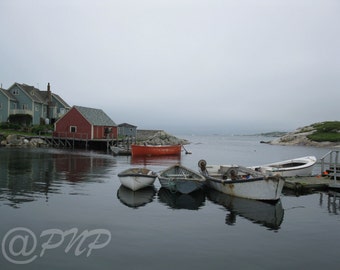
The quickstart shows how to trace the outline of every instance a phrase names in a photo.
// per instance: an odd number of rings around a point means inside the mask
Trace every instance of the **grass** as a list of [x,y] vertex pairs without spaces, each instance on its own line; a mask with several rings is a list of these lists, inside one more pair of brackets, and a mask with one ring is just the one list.
[[328,141],[331,142],[340,142],[340,121],[328,121],[326,122],[318,123],[311,125],[317,130],[312,134],[307,136],[310,140],[318,142]]
[[32,126],[28,127],[21,127],[17,125],[1,124],[0,127],[0,134],[2,137],[6,137],[13,134],[25,136],[35,136],[40,135],[49,136],[52,134],[49,131],[53,130],[53,126],[39,125]]

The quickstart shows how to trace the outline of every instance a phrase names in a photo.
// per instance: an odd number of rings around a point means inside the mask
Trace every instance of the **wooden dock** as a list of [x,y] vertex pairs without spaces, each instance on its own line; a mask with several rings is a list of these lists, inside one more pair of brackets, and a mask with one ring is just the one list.
[[333,182],[334,180],[328,177],[316,176],[312,176],[308,177],[298,177],[286,178],[284,187],[295,191],[301,191],[320,190],[325,190],[329,188],[329,184]]

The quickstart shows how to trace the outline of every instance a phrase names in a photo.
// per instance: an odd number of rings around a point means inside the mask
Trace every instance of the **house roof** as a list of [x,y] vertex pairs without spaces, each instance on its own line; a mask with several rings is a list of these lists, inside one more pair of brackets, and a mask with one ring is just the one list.
[[103,110],[79,106],[72,106],[79,111],[82,115],[90,124],[98,126],[116,126],[116,124]]
[[[51,95],[57,100],[66,108],[70,108],[71,106],[63,100],[60,96],[56,94],[51,92]],[[41,96],[43,97],[46,103],[47,103],[49,98],[48,95],[48,91],[40,91]]]
[[68,108],[72,107],[62,99],[59,95],[52,93],[52,97],[53,95],[55,99],[56,98],[60,103],[64,105],[64,107]]
[[46,103],[43,96],[41,95],[41,91],[33,86],[28,85],[24,84],[21,84],[17,83],[18,86],[22,89],[31,97],[34,102],[42,103]]
[[129,127],[138,127],[127,123],[122,123],[117,126],[119,127],[124,127],[122,126]]
[[17,99],[14,97],[16,96],[14,96],[7,90],[0,88],[0,91],[9,99],[17,102]]

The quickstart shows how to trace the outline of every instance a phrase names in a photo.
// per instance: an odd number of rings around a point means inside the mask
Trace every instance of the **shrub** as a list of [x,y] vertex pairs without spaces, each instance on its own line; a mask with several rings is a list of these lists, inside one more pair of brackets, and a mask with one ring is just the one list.
[[340,142],[340,121],[326,121],[328,122],[317,123],[312,126],[317,130],[312,134],[307,136],[309,140],[320,142],[325,141],[336,142]]

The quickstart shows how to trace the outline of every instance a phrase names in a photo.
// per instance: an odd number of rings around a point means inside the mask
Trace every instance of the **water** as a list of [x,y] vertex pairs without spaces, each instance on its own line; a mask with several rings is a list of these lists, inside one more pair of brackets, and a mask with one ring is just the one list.
[[[277,205],[270,205],[259,202],[232,198],[212,190],[191,195],[178,195],[161,189],[157,179],[154,187],[134,194],[121,187],[117,174],[128,167],[145,165],[154,170],[159,171],[177,162],[196,170],[198,160],[204,159],[211,164],[238,164],[249,166],[314,154],[319,159],[330,149],[307,147],[272,146],[258,143],[269,138],[237,136],[233,137],[221,136],[179,136],[192,142],[185,147],[192,155],[182,154],[181,158],[160,158],[132,159],[128,157],[114,157],[105,153],[51,149],[16,149],[0,148],[0,238],[1,244],[0,263],[1,269],[182,269],[302,269],[336,268],[339,264],[340,238],[339,234],[340,218],[340,201],[329,196],[328,192],[316,192],[312,194],[298,196],[286,191]],[[314,173],[321,173],[319,164]]]

